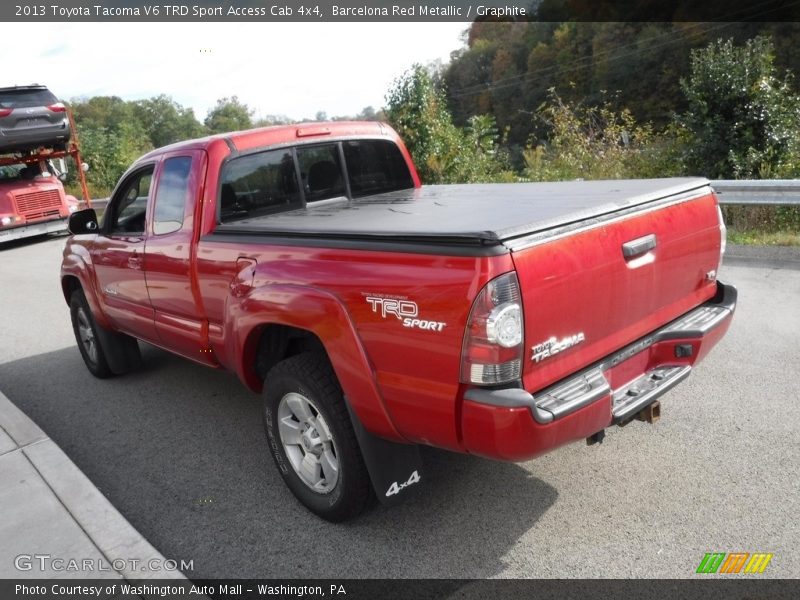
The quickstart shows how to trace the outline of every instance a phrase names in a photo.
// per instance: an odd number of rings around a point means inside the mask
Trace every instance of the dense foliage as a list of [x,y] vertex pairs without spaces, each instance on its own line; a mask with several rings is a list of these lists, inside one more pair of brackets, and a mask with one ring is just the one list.
[[690,134],[686,148],[686,164],[688,169],[712,177],[761,178],[795,176],[800,172],[800,98],[793,90],[793,80],[789,74],[779,77],[774,62],[774,48],[769,38],[757,37],[738,47],[729,40],[716,42],[703,49],[692,51],[690,75],[680,83],[688,104],[679,118]]
[[566,102],[597,106],[607,101],[614,110],[627,108],[637,120],[663,127],[672,121],[674,113],[686,110],[689,101],[682,92],[680,80],[689,76],[691,67],[691,50],[701,48],[719,39],[731,39],[736,47],[761,33],[774,41],[775,66],[781,71],[800,72],[800,23],[597,22],[485,22],[473,23],[466,34],[465,47],[453,53],[453,59],[442,73],[448,105],[456,125],[465,126],[470,116],[477,114],[493,114],[501,131],[508,129],[508,142],[518,153],[532,138],[545,139],[549,132],[545,124],[533,118],[538,107],[547,101],[552,88]]
[[542,181],[577,179],[609,179],[635,177],[663,177],[680,174],[679,154],[680,148],[679,137],[674,130],[657,134],[650,124],[638,124],[629,109],[615,111],[608,100],[599,106],[587,106],[564,101],[552,90],[550,98],[537,114],[551,129],[548,142],[527,147],[523,153],[525,163],[524,174],[529,180]]

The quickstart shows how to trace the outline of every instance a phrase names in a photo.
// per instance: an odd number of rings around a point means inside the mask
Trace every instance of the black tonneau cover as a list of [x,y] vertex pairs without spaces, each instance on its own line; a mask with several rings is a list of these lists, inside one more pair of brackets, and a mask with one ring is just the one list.
[[710,184],[705,178],[665,178],[644,180],[615,180],[501,184],[433,185],[350,200],[340,199],[311,204],[306,208],[220,225],[215,232],[345,239],[375,239],[432,243],[458,243],[472,245],[496,245],[511,239],[590,219],[705,188]]

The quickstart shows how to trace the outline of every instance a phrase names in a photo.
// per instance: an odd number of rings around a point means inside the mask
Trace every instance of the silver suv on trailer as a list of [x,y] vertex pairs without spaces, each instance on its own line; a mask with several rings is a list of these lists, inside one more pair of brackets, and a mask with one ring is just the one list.
[[0,88],[0,153],[28,151],[43,146],[64,149],[71,136],[69,119],[64,105],[43,85],[34,84],[32,85]]

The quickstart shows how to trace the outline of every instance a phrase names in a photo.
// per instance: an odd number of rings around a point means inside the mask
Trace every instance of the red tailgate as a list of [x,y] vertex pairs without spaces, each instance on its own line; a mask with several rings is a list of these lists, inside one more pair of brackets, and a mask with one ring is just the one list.
[[525,327],[525,353],[523,365],[523,382],[526,390],[538,390],[596,361],[695,307],[714,295],[716,287],[713,277],[719,264],[721,240],[716,200],[707,189],[697,198],[663,205],[659,208],[644,206],[636,213],[583,228],[562,237],[546,238],[512,253],[522,292]]

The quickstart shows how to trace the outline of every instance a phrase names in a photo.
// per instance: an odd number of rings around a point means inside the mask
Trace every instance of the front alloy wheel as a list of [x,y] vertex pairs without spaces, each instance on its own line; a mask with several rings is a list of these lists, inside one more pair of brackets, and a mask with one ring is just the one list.
[[97,343],[95,337],[94,332],[84,307],[80,306],[77,311],[76,315],[78,335],[78,341],[85,351],[87,356],[92,363],[96,365],[98,361]]

